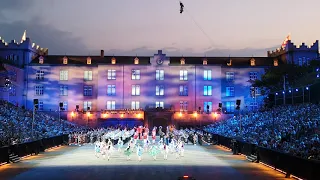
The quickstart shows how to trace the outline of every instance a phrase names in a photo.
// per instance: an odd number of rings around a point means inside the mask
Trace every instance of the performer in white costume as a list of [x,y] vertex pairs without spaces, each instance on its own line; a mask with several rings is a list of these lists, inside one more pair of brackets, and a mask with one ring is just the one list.
[[164,156],[164,160],[167,160],[169,152],[169,150],[168,146],[164,143],[163,142],[162,149],[161,150]]
[[102,144],[98,141],[96,141],[95,144],[95,155],[98,159],[99,158],[100,150],[100,144]]
[[155,144],[156,138],[156,129],[158,128],[154,127],[152,131],[152,144]]
[[120,152],[122,147],[123,147],[124,143],[122,140],[121,136],[118,140],[118,144],[117,142],[118,148],[118,152]]
[[139,143],[137,146],[137,152],[138,160],[141,161],[142,159],[143,149],[140,145]]

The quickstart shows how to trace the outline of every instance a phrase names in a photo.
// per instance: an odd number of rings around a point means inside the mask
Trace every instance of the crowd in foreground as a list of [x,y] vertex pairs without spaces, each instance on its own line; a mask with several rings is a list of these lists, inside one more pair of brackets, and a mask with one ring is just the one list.
[[205,127],[204,130],[208,132],[237,139],[264,147],[280,151],[304,158],[320,160],[320,141],[319,137],[320,131],[320,106],[313,104],[302,104],[298,105],[292,105],[280,106],[261,112],[255,112],[244,115],[234,117],[230,119],[213,123]]
[[32,134],[32,130],[33,112],[14,105],[3,100],[0,100],[0,147],[10,145],[27,142],[40,139],[56,136],[65,133],[73,132],[79,130],[83,129],[71,123],[64,121],[59,122],[59,119],[41,112],[35,113],[35,117],[33,129],[33,136]]

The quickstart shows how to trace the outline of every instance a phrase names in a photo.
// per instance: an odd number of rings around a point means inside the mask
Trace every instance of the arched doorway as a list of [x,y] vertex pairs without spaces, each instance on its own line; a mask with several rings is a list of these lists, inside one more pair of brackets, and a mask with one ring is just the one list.
[[143,126],[143,121],[139,119],[131,118],[111,118],[107,119],[99,119],[99,127],[108,127],[112,126],[114,127],[120,124],[120,125],[130,127],[128,128],[133,128],[135,126]]
[[157,127],[162,126],[164,130],[165,129],[166,129],[167,126],[171,124],[168,123],[170,123],[168,119],[166,118],[161,117],[157,117],[152,119],[152,123],[153,127],[155,126]]

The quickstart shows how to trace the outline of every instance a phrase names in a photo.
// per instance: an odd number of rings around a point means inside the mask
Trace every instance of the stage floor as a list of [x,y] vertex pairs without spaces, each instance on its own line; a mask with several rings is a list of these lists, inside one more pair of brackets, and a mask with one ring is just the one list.
[[192,176],[198,180],[229,179],[235,179],[239,180],[243,179],[284,179],[285,175],[260,164],[248,162],[243,155],[234,155],[229,151],[224,149],[219,146],[213,146],[185,145],[185,156],[177,160],[174,154],[168,154],[168,160],[164,160],[160,153],[156,161],[147,153],[143,154],[142,161],[139,162],[135,152],[131,155],[131,160],[127,161],[123,152],[114,152],[110,160],[100,158],[96,158],[94,154],[94,145],[88,144],[83,146],[64,146],[53,149],[39,155],[26,158],[19,163],[5,165],[0,167],[0,179],[28,180],[30,179],[37,180],[44,179],[48,180],[52,179],[56,180],[61,179],[76,179],[81,180],[88,179],[93,180],[97,179],[120,180],[175,180],[184,175]]

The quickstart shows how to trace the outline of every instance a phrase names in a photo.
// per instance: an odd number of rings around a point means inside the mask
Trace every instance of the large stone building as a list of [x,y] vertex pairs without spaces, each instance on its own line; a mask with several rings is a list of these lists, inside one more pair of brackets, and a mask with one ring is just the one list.
[[[3,87],[1,93],[2,98],[29,109],[33,109],[33,99],[39,99],[39,111],[50,111],[57,114],[60,102],[63,103],[62,115],[67,115],[68,120],[79,119],[89,122],[98,122],[98,119],[115,119],[124,118],[148,119],[149,123],[160,115],[147,116],[143,113],[159,109],[165,109],[162,114],[170,113],[166,115],[168,119],[180,121],[207,121],[211,121],[218,118],[215,113],[221,104],[223,114],[235,114],[236,100],[241,100],[240,109],[245,110],[257,109],[262,103],[263,98],[258,90],[251,87],[252,81],[261,77],[266,67],[279,65],[283,63],[294,63],[303,64],[318,57],[318,40],[310,47],[303,45],[298,48],[289,40],[284,47],[272,52],[268,52],[266,57],[169,57],[160,50],[155,54],[151,56],[105,56],[103,49],[99,55],[95,56],[48,55],[48,49],[41,48],[33,43],[24,35],[20,44],[14,41],[10,43],[0,42],[0,56],[3,62],[3,67],[6,71],[2,73],[2,77],[9,77],[12,83],[10,88]],[[91,114],[75,113],[76,109],[80,112],[89,111]],[[139,109],[139,111],[130,111],[134,109]]]

